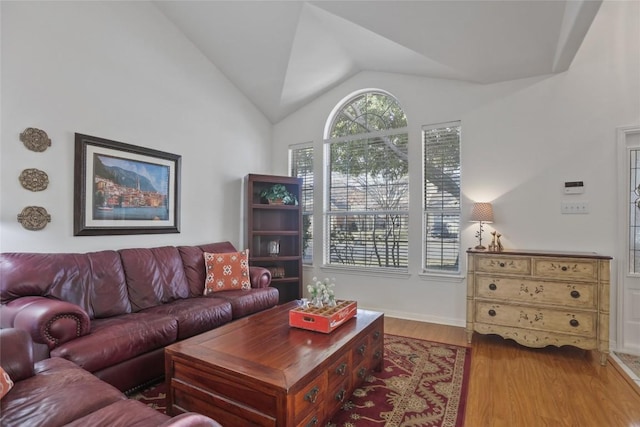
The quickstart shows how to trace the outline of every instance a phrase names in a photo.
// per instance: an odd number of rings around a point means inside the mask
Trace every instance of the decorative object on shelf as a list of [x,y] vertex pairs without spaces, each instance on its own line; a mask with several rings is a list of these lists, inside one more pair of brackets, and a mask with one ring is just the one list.
[[483,223],[490,223],[494,221],[492,203],[480,202],[478,203],[474,203],[471,214],[470,221],[473,222],[479,222],[479,230],[475,236],[479,239],[479,243],[474,249],[481,250],[486,249],[482,244]]
[[279,255],[280,251],[280,245],[279,241],[275,240],[273,240],[268,242],[268,252],[269,256],[276,257]]
[[41,191],[45,190],[48,186],[49,182],[48,175],[44,171],[34,168],[30,168],[22,171],[19,177],[19,181],[24,188],[34,192]]
[[26,128],[20,135],[20,139],[26,147],[28,149],[32,151],[38,152],[42,152],[46,150],[51,145],[51,141],[46,132],[40,129],[34,128]]
[[18,221],[24,228],[28,230],[35,231],[43,229],[51,220],[51,216],[44,207],[36,206],[26,206],[22,211],[17,217]]
[[289,326],[325,333],[330,333],[348,320],[355,316],[357,309],[357,302],[353,301],[340,300],[332,307],[316,307],[312,305],[302,306],[289,311]]
[[264,198],[271,204],[297,205],[298,201],[297,196],[293,193],[288,191],[285,185],[281,184],[275,184],[270,187],[264,190],[259,194]]
[[74,235],[109,235],[179,233],[180,170],[181,156],[156,150],[76,133],[75,138],[74,203]]
[[321,308],[325,306],[332,307],[336,306],[335,294],[333,289],[335,286],[334,279],[325,278],[324,280],[318,280],[316,276],[311,279],[313,283],[308,285],[307,288],[311,298],[311,305],[317,308]]
[[271,274],[272,278],[284,278],[285,276],[285,271],[284,267],[280,266],[274,266],[270,267],[266,267],[269,271]]

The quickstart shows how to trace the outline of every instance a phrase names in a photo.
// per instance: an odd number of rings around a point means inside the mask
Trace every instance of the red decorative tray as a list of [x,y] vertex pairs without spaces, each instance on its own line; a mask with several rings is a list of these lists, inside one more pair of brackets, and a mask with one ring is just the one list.
[[289,322],[290,326],[308,330],[326,333],[330,333],[348,320],[355,316],[357,311],[357,301],[336,300],[337,307],[322,307],[324,308],[309,307],[305,309],[301,308],[293,309],[289,311]]

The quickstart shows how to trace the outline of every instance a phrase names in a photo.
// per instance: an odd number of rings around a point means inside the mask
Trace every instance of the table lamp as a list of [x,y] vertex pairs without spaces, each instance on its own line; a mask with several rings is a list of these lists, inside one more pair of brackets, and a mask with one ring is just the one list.
[[474,203],[473,206],[470,219],[471,222],[479,222],[479,230],[476,234],[476,236],[479,240],[479,244],[474,249],[481,250],[487,249],[482,245],[482,239],[483,223],[489,223],[493,222],[493,212],[492,203],[480,202],[478,203]]

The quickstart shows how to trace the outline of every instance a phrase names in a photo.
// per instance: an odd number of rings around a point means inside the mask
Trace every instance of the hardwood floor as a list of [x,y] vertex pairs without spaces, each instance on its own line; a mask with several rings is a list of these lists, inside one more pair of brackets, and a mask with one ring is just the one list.
[[[472,343],[470,377],[466,408],[465,427],[640,427],[640,397],[610,361],[604,367],[599,365],[599,354],[571,347],[532,349],[494,335],[482,335],[475,332]],[[385,317],[385,332],[393,334],[463,346],[468,346],[464,328],[418,322]]]

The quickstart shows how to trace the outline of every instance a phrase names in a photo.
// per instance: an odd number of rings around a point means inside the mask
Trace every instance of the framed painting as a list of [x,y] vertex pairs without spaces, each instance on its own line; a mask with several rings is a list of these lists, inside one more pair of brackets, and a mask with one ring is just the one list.
[[181,156],[147,148],[76,133],[75,138],[74,199],[74,235],[109,235],[179,233],[179,197]]

